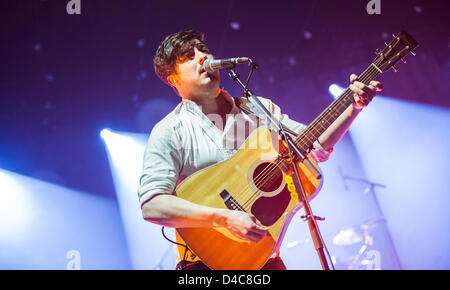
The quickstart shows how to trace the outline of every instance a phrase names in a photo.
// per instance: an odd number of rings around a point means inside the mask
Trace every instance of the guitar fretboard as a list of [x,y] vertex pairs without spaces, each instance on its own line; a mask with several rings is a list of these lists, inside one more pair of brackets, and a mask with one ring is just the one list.
[[[307,153],[313,146],[313,144],[350,105],[354,103],[353,93],[348,87],[344,92],[321,113],[294,141],[302,152],[303,153]],[[373,80],[375,80],[381,72],[379,68],[373,62],[358,78],[359,81],[367,85]]]

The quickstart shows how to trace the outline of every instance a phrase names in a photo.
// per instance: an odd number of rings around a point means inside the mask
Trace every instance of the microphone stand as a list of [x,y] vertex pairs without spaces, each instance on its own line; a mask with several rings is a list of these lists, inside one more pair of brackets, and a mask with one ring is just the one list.
[[[381,188],[386,188],[387,186],[383,184],[373,182],[363,178],[354,177],[343,174],[341,168],[339,168],[339,173],[341,177],[344,182],[345,189],[347,190],[347,186],[345,183],[348,179],[349,180],[362,183],[368,186],[367,187],[364,192],[364,194],[370,193],[375,202],[376,207],[379,215],[378,220],[384,221],[386,223],[387,220],[382,210],[378,200],[377,195],[374,189],[378,187]],[[401,266],[395,246],[393,242],[392,237],[389,230],[386,225],[387,238],[390,245],[394,253],[395,262],[398,268],[401,268]]]
[[[289,135],[285,131],[279,120],[274,118],[272,115],[252,92],[248,88],[248,83],[251,75],[258,65],[249,58],[249,66],[251,71],[245,85],[240,79],[239,75],[235,70],[235,65],[234,65],[226,69],[233,80],[238,82],[240,86],[244,89],[243,95],[256,109],[260,114],[264,115],[268,122],[266,124],[270,123],[270,130],[276,130],[285,142],[289,158],[293,161],[291,165],[294,170],[294,174],[293,179],[296,190],[300,192],[300,198],[306,214],[301,218],[308,223],[311,235],[323,269],[326,270],[330,270],[330,266],[326,258],[324,250],[328,253],[317,223],[317,220],[323,220],[325,219],[313,215],[308,199],[307,195],[301,181],[299,172],[295,162],[298,158],[316,175],[316,178],[321,178],[321,175],[311,163],[304,155]],[[330,258],[330,263],[333,270],[335,269]]]

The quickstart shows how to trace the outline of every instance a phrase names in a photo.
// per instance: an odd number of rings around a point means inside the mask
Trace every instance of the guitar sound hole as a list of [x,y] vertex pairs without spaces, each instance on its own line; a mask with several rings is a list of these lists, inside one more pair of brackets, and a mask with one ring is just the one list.
[[256,188],[264,192],[272,192],[276,190],[280,187],[283,182],[283,174],[280,168],[275,164],[271,162],[266,162],[261,164],[256,167],[253,173],[253,182]]

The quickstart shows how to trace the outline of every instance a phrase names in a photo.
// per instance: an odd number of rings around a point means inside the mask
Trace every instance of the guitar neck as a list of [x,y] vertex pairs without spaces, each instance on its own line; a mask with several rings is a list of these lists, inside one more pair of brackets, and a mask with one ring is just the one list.
[[[294,141],[299,148],[304,153],[308,152],[313,146],[313,144],[331,125],[354,101],[353,93],[348,87],[344,92],[321,113]],[[376,65],[372,63],[358,78],[359,81],[367,85],[373,80],[374,80],[381,74],[381,70]]]

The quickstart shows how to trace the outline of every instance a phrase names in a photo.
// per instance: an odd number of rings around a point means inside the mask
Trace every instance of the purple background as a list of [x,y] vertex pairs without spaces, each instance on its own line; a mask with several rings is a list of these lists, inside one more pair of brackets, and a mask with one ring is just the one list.
[[[116,193],[104,144],[98,134],[103,128],[148,134],[155,122],[163,117],[179,100],[172,90],[160,81],[153,72],[152,58],[160,41],[170,33],[191,28],[204,32],[210,49],[217,58],[249,56],[260,65],[249,85],[256,94],[272,99],[292,118],[306,124],[312,121],[332,100],[327,88],[334,82],[346,87],[351,73],[361,73],[375,57],[375,49],[384,47],[383,42],[391,40],[391,34],[405,29],[420,42],[416,57],[408,56],[408,65],[399,64],[400,70],[396,75],[391,70],[380,77],[386,88],[382,95],[397,100],[439,107],[448,112],[450,101],[447,86],[450,74],[448,13],[450,9],[449,1],[381,0],[381,15],[368,15],[366,8],[367,1],[151,1],[117,1],[81,0],[81,15],[67,15],[65,1],[1,1],[0,34],[1,39],[0,66],[0,168],[34,178],[115,201]],[[242,90],[222,71],[222,84],[232,95],[239,96]],[[243,66],[238,69],[244,79],[247,74],[247,68]],[[439,139],[440,131],[433,131],[433,138]],[[448,154],[440,161],[448,164]],[[448,262],[439,266],[448,268]],[[447,185],[443,190],[449,194]]]

